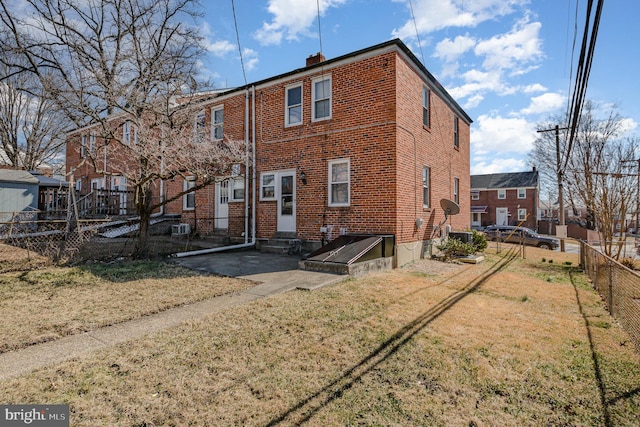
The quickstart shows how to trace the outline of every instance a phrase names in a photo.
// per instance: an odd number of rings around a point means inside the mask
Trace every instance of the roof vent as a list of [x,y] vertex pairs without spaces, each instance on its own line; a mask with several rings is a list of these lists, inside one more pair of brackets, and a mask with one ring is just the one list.
[[310,55],[306,60],[306,67],[320,63],[325,61],[326,58],[324,56],[321,52],[319,52],[315,55]]

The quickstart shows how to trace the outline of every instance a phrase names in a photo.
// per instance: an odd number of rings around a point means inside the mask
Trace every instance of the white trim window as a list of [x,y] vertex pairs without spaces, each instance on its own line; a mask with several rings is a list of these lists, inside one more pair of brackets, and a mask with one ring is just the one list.
[[129,145],[131,141],[131,122],[126,120],[123,124],[123,130],[122,143],[125,145]]
[[480,199],[480,192],[477,190],[471,190],[471,200],[472,200],[476,201]]
[[241,177],[237,177],[239,178],[234,178],[230,180],[230,197],[229,202],[240,202],[244,201],[245,193],[245,180]]
[[194,141],[198,143],[204,142],[205,136],[206,115],[204,110],[199,112],[198,112],[195,118],[194,127]]
[[317,121],[329,119],[331,118],[332,87],[332,81],[331,76],[322,76],[312,80],[312,121]]
[[303,101],[302,96],[302,83],[297,83],[299,84],[292,85],[285,88],[285,126],[290,126],[302,124],[303,113],[302,106]]
[[518,188],[517,197],[519,199],[526,199],[526,188]]
[[[183,210],[195,210],[195,191],[192,191],[183,195]],[[183,181],[183,191],[186,191],[195,187],[196,183],[195,178],[191,177],[187,178]]]
[[328,167],[329,185],[329,206],[335,207],[346,206],[350,205],[350,159],[338,159],[336,160],[329,161]]
[[86,157],[87,153],[87,147],[88,143],[87,141],[88,137],[87,135],[83,135],[82,134],[81,139],[80,155],[82,158]]
[[455,148],[459,148],[459,119],[456,115],[454,118],[454,146]]
[[211,109],[211,136],[212,140],[222,140],[224,137],[224,106],[218,106]]
[[82,180],[80,179],[76,179],[75,184],[75,190],[80,192],[81,190],[82,192]]
[[276,174],[272,172],[262,173],[260,180],[260,200],[276,200],[275,191]]
[[422,94],[423,116],[423,124],[426,128],[430,127],[430,91],[427,87],[423,87]]
[[430,168],[424,165],[423,170],[423,174],[422,178],[423,182],[423,208],[430,208]]
[[497,191],[497,195],[498,199],[506,199],[506,189],[498,189]]
[[459,178],[454,178],[454,190],[453,188],[454,194],[454,202],[458,203],[459,205],[459,182],[460,182]]
[[96,151],[96,143],[97,137],[95,132],[91,132],[90,136],[89,137],[89,152],[91,155],[95,155]]
[[522,221],[526,220],[527,216],[527,209],[518,209],[518,221]]

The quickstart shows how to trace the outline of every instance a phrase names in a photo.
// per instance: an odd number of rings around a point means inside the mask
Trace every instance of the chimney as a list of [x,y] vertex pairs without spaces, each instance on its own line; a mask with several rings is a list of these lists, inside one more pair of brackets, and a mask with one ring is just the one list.
[[306,60],[306,66],[309,67],[309,66],[317,64],[321,62],[324,62],[326,58],[323,56],[321,52],[319,52],[315,55],[310,55]]

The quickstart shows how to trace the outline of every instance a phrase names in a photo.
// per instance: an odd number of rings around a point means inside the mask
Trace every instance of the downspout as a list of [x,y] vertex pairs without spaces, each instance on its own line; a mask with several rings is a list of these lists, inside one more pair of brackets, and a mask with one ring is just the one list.
[[249,220],[248,215],[249,211],[248,200],[249,202],[248,189],[248,185],[249,157],[250,155],[249,150],[249,122],[250,124],[249,115],[249,90],[247,87],[245,95],[245,150],[246,154],[245,159],[245,195],[244,236],[244,243],[248,245]]
[[[256,105],[255,86],[252,86],[252,148],[251,152],[252,164],[252,180],[253,186],[251,194],[252,194],[252,219],[251,226],[252,244],[255,244],[256,240],[256,228],[257,216],[256,195],[260,188],[256,180],[257,176],[256,167],[257,160],[256,147]],[[248,189],[248,186],[244,187]]]
[[[249,198],[248,193],[248,174],[246,174],[245,181],[245,243],[215,248],[176,253],[171,256],[176,257],[183,257],[207,254],[232,250],[249,248],[255,246],[256,238],[255,226],[256,220],[255,191],[252,191],[252,220],[251,241],[248,241],[248,203]],[[252,104],[253,110],[251,115],[252,121],[252,134],[251,147],[253,152],[252,161],[252,176],[254,184],[256,175],[255,166],[256,166],[255,149],[255,88],[253,85],[251,90],[252,96]],[[249,90],[247,87],[246,94],[245,119],[245,139],[247,152],[246,165],[249,166],[249,124]]]

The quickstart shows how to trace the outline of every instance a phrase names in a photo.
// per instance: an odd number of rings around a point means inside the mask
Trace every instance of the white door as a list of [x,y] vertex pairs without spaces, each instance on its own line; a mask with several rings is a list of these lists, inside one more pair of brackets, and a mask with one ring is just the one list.
[[214,227],[218,229],[228,229],[228,212],[229,190],[229,178],[224,180],[216,183],[215,190],[215,216]]
[[508,208],[496,208],[496,225],[508,225]]
[[477,212],[474,212],[470,215],[472,215],[471,224],[472,227],[480,227],[481,225],[481,213]]
[[278,174],[278,186],[277,207],[278,211],[277,216],[277,231],[282,232],[295,232],[296,230],[295,188],[295,171],[291,171],[289,172],[282,172]]
[[111,190],[117,192],[118,200],[118,210],[120,215],[127,215],[127,195],[126,191],[127,189],[126,178],[121,176],[111,176]]

